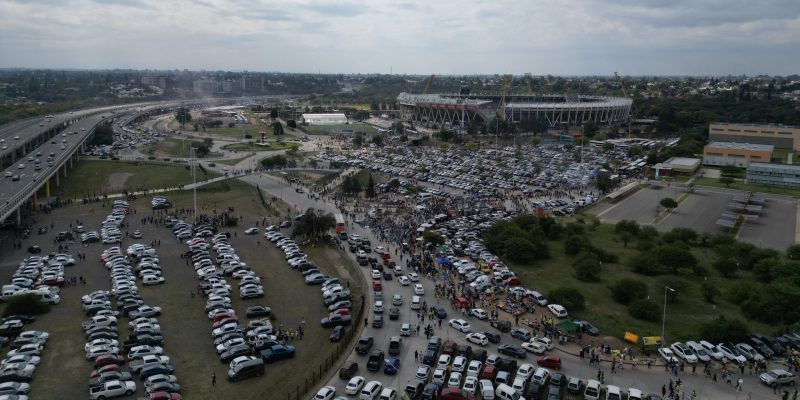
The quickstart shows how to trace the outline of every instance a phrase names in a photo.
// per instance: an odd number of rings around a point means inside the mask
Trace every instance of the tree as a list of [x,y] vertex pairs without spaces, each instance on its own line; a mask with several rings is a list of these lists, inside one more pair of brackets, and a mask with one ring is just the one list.
[[436,232],[430,230],[426,230],[423,234],[423,239],[425,243],[431,243],[434,245],[443,245],[445,242],[445,238]]
[[712,263],[712,267],[716,270],[722,275],[729,278],[735,276],[739,268],[738,262],[726,257],[721,257]]
[[663,268],[657,263],[649,253],[642,252],[635,255],[630,258],[627,263],[633,270],[634,272],[646,275],[658,275],[665,272]]
[[297,128],[297,124],[295,120],[294,119],[290,119],[288,120],[287,121],[287,126],[290,128],[295,129]]
[[659,247],[656,251],[656,259],[659,264],[670,269],[675,273],[681,268],[693,268],[697,265],[697,260],[691,252],[684,248],[672,244],[668,244]]
[[577,258],[573,265],[576,271],[576,278],[581,281],[586,282],[596,282],[600,280],[601,268],[601,264],[599,259],[595,253],[589,252],[582,252]]
[[699,335],[706,340],[713,343],[731,342],[735,343],[744,341],[749,337],[750,333],[745,322],[739,319],[728,319],[723,316],[720,316],[714,320],[703,323],[699,329]]
[[364,141],[364,136],[362,132],[356,132],[352,140],[354,146],[359,147],[363,145]]
[[660,205],[664,207],[670,211],[678,206],[678,205],[677,201],[672,198],[666,197],[668,198],[664,198],[660,201]]
[[405,133],[405,126],[402,121],[397,121],[393,123],[392,123],[390,127],[391,130],[396,134],[401,135]]
[[741,173],[741,169],[735,166],[730,165],[726,165],[721,167],[721,171],[720,171],[722,176],[728,176],[733,177],[737,176]]
[[577,255],[582,249],[586,248],[587,241],[584,237],[578,236],[569,236],[564,242],[564,250],[565,254],[570,255]]
[[730,184],[734,183],[735,180],[732,178],[727,176],[723,176],[719,178],[719,182],[723,184],[727,187],[730,187]]
[[647,321],[658,321],[661,316],[661,310],[658,304],[651,300],[645,299],[641,299],[633,302],[629,305],[628,310],[629,314],[635,318]]
[[50,305],[41,301],[38,295],[34,294],[23,294],[21,295],[13,296],[7,303],[5,310],[3,312],[3,316],[16,315],[37,315],[47,313],[50,309]]
[[708,281],[704,281],[701,285],[700,290],[701,288],[701,293],[706,302],[711,303],[715,303],[714,298],[720,294],[720,290],[712,283]]
[[436,135],[444,142],[448,142],[452,140],[455,136],[455,132],[448,130],[442,130]]
[[367,184],[365,188],[365,193],[366,197],[370,198],[374,198],[376,196],[375,183],[372,175],[370,173]]
[[583,295],[578,289],[570,287],[559,287],[550,291],[548,294],[549,301],[553,304],[559,304],[565,307],[569,312],[579,311],[583,310],[585,306],[585,300]]
[[639,233],[640,227],[636,221],[630,220],[620,220],[614,227],[614,231],[617,233],[623,232],[625,231],[630,233],[635,236]]
[[391,190],[395,190],[399,188],[400,187],[400,183],[399,179],[395,178],[392,178],[387,184],[388,188]]
[[272,108],[270,112],[270,118],[273,119],[273,120],[278,118],[278,113],[277,109],[273,108]]
[[317,210],[310,208],[295,222],[292,234],[292,238],[302,238],[315,243],[321,239],[327,236],[328,232],[334,229],[336,222],[334,216],[330,213],[326,213],[321,210]]
[[276,156],[267,157],[261,161],[262,166],[267,169],[292,167],[295,163],[294,161],[289,159],[283,155],[274,155]]
[[648,289],[646,282],[634,279],[626,278],[617,281],[615,284],[610,287],[614,300],[622,304],[628,305],[629,304],[636,300],[644,299],[647,297]]
[[273,132],[274,135],[279,136],[284,135],[284,129],[282,123],[278,121],[277,121],[272,124]]
[[374,135],[371,140],[371,141],[375,146],[382,147],[384,143],[383,136],[379,135]]
[[350,195],[357,194],[361,192],[361,185],[358,179],[351,176],[347,176],[344,180],[342,184],[342,188],[345,193]]
[[89,143],[92,145],[109,145],[113,144],[114,138],[113,139],[114,133],[113,128],[111,123],[102,123],[97,125],[91,139]]
[[176,121],[180,123],[182,125],[182,129],[184,129],[186,123],[187,123],[191,122],[192,118],[191,114],[189,109],[185,107],[182,107],[177,110],[175,117],[176,117]]
[[626,249],[628,244],[628,243],[633,237],[631,233],[627,232],[622,232],[618,235],[623,244]]
[[787,248],[786,253],[788,258],[794,260],[800,260],[800,245],[798,244],[793,244],[795,245],[791,245]]

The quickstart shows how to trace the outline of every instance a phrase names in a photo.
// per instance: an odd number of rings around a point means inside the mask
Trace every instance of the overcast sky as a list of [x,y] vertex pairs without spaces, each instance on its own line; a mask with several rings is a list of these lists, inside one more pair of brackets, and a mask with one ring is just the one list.
[[792,74],[800,71],[800,0],[363,0],[359,1],[237,0],[0,0],[0,67],[59,68],[133,68],[344,73],[405,73],[424,74],[523,73],[563,75],[611,75],[615,70],[626,75],[669,75]]

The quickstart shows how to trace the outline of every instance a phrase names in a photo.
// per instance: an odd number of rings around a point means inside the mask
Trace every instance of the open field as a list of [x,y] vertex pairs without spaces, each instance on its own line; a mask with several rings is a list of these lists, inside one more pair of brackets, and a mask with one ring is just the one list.
[[[126,190],[130,191],[142,188],[147,188],[151,189],[183,185],[192,182],[191,172],[187,165],[173,165],[154,163],[118,161],[90,160],[81,160],[68,173],[68,178],[62,180],[62,187],[56,187],[54,193],[63,198],[80,198],[85,195],[109,193],[118,193]],[[216,176],[216,173],[210,172],[206,176],[199,168],[196,172],[198,180]]]
[[[649,297],[658,304],[663,305],[664,280],[676,277],[672,275],[648,276],[633,273],[629,267],[623,264],[625,260],[638,252],[630,242],[627,249],[613,232],[613,225],[602,224],[594,231],[587,231],[586,236],[594,246],[620,256],[620,263],[602,263],[601,281],[593,283],[579,281],[574,276],[573,257],[564,254],[564,240],[548,241],[551,259],[538,261],[528,266],[514,265],[514,270],[522,279],[524,284],[538,288],[545,295],[554,288],[565,286],[573,287],[581,291],[585,298],[586,309],[580,312],[571,312],[570,318],[589,320],[601,330],[601,335],[622,338],[626,330],[645,336],[661,334],[661,321],[660,314],[657,322],[650,322],[632,318],[627,311],[627,307],[613,300],[609,288],[617,279],[632,278],[648,283]],[[666,335],[669,341],[694,339],[701,324],[720,315],[741,316],[739,306],[729,303],[718,296],[716,306],[705,302],[700,293],[700,283],[697,276],[679,276],[686,286],[680,290],[677,303],[667,305]],[[721,277],[713,268],[708,268],[708,275],[705,279],[712,281],[723,293],[738,280]],[[708,265],[715,259],[711,249],[695,247],[691,250],[701,264]],[[751,330],[757,332],[771,332],[773,328],[757,322],[748,321]]]
[[191,156],[191,147],[198,147],[203,144],[201,141],[172,138],[167,139],[158,143],[153,150],[157,152],[175,157],[182,157],[186,158]]
[[230,144],[223,146],[223,149],[234,151],[271,151],[295,148],[300,148],[301,144],[297,142],[281,141],[283,142],[273,141],[268,141],[269,146],[262,146],[258,145],[253,142],[246,142]]
[[748,191],[759,192],[792,196],[800,196],[800,189],[796,189],[754,184],[747,184],[742,181],[737,181],[726,186],[725,184],[719,182],[719,179],[701,177],[697,177],[694,182],[696,185],[723,188],[727,188]]
[[[242,319],[246,306],[262,304],[273,307],[275,327],[297,327],[304,318],[306,323],[304,339],[291,342],[298,350],[295,359],[267,365],[265,377],[230,384],[225,380],[227,365],[220,362],[211,342],[210,323],[205,314],[203,297],[191,294],[196,291],[198,282],[193,270],[179,257],[186,245],[176,240],[168,228],[154,224],[142,224],[141,217],[150,216],[149,198],[141,198],[130,203],[138,212],[127,217],[128,230],[140,229],[144,237],[139,242],[161,241],[156,248],[167,283],[158,286],[140,287],[140,292],[148,304],[161,306],[164,314],[158,319],[165,339],[164,347],[173,364],[185,398],[200,399],[233,398],[241,399],[286,398],[286,393],[304,385],[306,377],[337,348],[328,339],[329,330],[321,328],[318,322],[327,313],[320,299],[319,287],[305,285],[300,274],[288,267],[280,250],[260,236],[237,235],[261,219],[265,212],[253,187],[234,181],[216,183],[198,190],[198,208],[200,213],[210,213],[229,206],[242,218],[239,226],[226,230],[237,233],[230,239],[241,258],[261,276],[266,296],[256,300],[240,300],[233,289],[232,304]],[[32,385],[32,398],[86,398],[86,378],[91,368],[83,354],[84,337],[79,323],[86,318],[81,309],[80,296],[94,290],[110,288],[107,269],[97,261],[100,253],[108,245],[92,244],[76,247],[87,254],[87,260],[67,269],[66,277],[83,276],[88,282],[86,286],[66,287],[62,289],[62,303],[26,327],[50,332],[51,336]],[[53,213],[37,217],[40,223],[55,226],[47,235],[33,236],[26,244],[40,244],[46,251],[53,246],[52,235],[79,219],[89,227],[95,228],[109,211],[96,204],[57,209]],[[349,279],[353,267],[338,251],[326,246],[319,245],[309,249],[309,255],[322,269]],[[27,255],[24,250],[13,250],[4,242],[2,251],[5,256],[0,263],[0,279],[8,282],[16,264]],[[192,207],[192,192],[178,192],[168,194],[176,209]],[[121,318],[119,327],[121,341],[126,338],[127,318]],[[137,396],[143,396],[143,385],[137,379]],[[211,386],[211,374],[217,375],[217,386]],[[361,286],[351,285],[359,297]],[[122,244],[123,248],[135,242],[127,239]]]
[[369,134],[377,133],[378,131],[368,124],[362,123],[352,123],[344,125],[305,125],[301,128],[307,132],[307,133],[316,135],[321,134],[327,134],[331,131],[350,130],[354,132],[362,132]]

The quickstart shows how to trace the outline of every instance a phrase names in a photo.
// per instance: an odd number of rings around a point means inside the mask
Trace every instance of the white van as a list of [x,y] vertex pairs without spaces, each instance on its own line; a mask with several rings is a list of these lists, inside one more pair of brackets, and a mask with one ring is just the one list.
[[0,297],[3,301],[8,300],[17,295],[23,294],[29,290],[15,285],[4,285],[2,288],[2,292],[0,293]]
[[509,386],[501,382],[497,387],[495,391],[495,398],[498,400],[525,400],[516,390]]
[[413,310],[419,310],[421,307],[421,300],[420,296],[415,296],[417,295],[413,296],[412,297],[410,308]]
[[395,388],[391,387],[386,387],[388,388],[384,388],[380,395],[379,400],[396,400],[397,398],[397,391]]
[[370,381],[363,388],[359,397],[360,400],[374,400],[378,396],[382,389],[382,384],[378,381]]
[[606,400],[622,400],[621,393],[621,391],[619,387],[614,385],[608,385],[606,388]]
[[37,291],[33,293],[38,294],[41,302],[50,304],[52,305],[59,304],[61,300],[59,295],[48,290],[46,291]]
[[634,388],[630,388],[628,391],[628,400],[642,400],[643,398],[643,394],[641,390]]
[[548,304],[548,300],[540,293],[536,291],[530,291],[526,294],[530,297],[535,301],[541,306],[545,306]]
[[586,387],[584,393],[584,400],[600,400],[600,382],[596,380],[591,379],[586,382]]

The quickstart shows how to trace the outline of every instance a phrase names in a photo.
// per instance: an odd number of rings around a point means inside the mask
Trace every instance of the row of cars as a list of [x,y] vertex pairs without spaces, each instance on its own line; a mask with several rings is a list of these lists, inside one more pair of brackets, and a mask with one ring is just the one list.
[[24,330],[24,323],[33,321],[34,317],[23,315],[16,315],[3,318],[0,322],[0,329],[2,333],[3,346],[10,341],[10,350],[0,362],[0,399],[19,400],[27,400],[27,396],[34,373],[41,360],[41,355],[50,335],[46,332],[31,330]]
[[[236,381],[256,376],[262,376],[265,372],[265,363],[293,357],[295,352],[294,347],[280,343],[268,318],[271,313],[271,308],[262,306],[252,306],[247,309],[246,316],[249,320],[247,326],[240,325],[240,320],[232,306],[230,296],[231,286],[224,277],[237,278],[241,299],[263,297],[263,289],[260,278],[241,261],[229,241],[230,235],[226,233],[215,233],[210,240],[199,237],[194,237],[186,241],[188,248],[186,256],[190,258],[199,280],[201,288],[206,297],[205,311],[212,324],[211,336],[220,361],[229,365],[227,376],[229,381]],[[176,221],[173,226],[173,233],[177,234],[182,231],[201,232],[210,227],[194,227],[182,221]],[[215,260],[212,260],[212,250]],[[216,267],[215,262],[221,265]]]
[[53,305],[60,303],[60,287],[65,284],[64,269],[66,265],[74,265],[75,261],[69,254],[51,254],[47,256],[32,256],[23,260],[15,271],[9,284],[3,286],[0,295],[0,300],[8,300],[15,296],[26,294],[31,294],[39,297],[40,301]]

